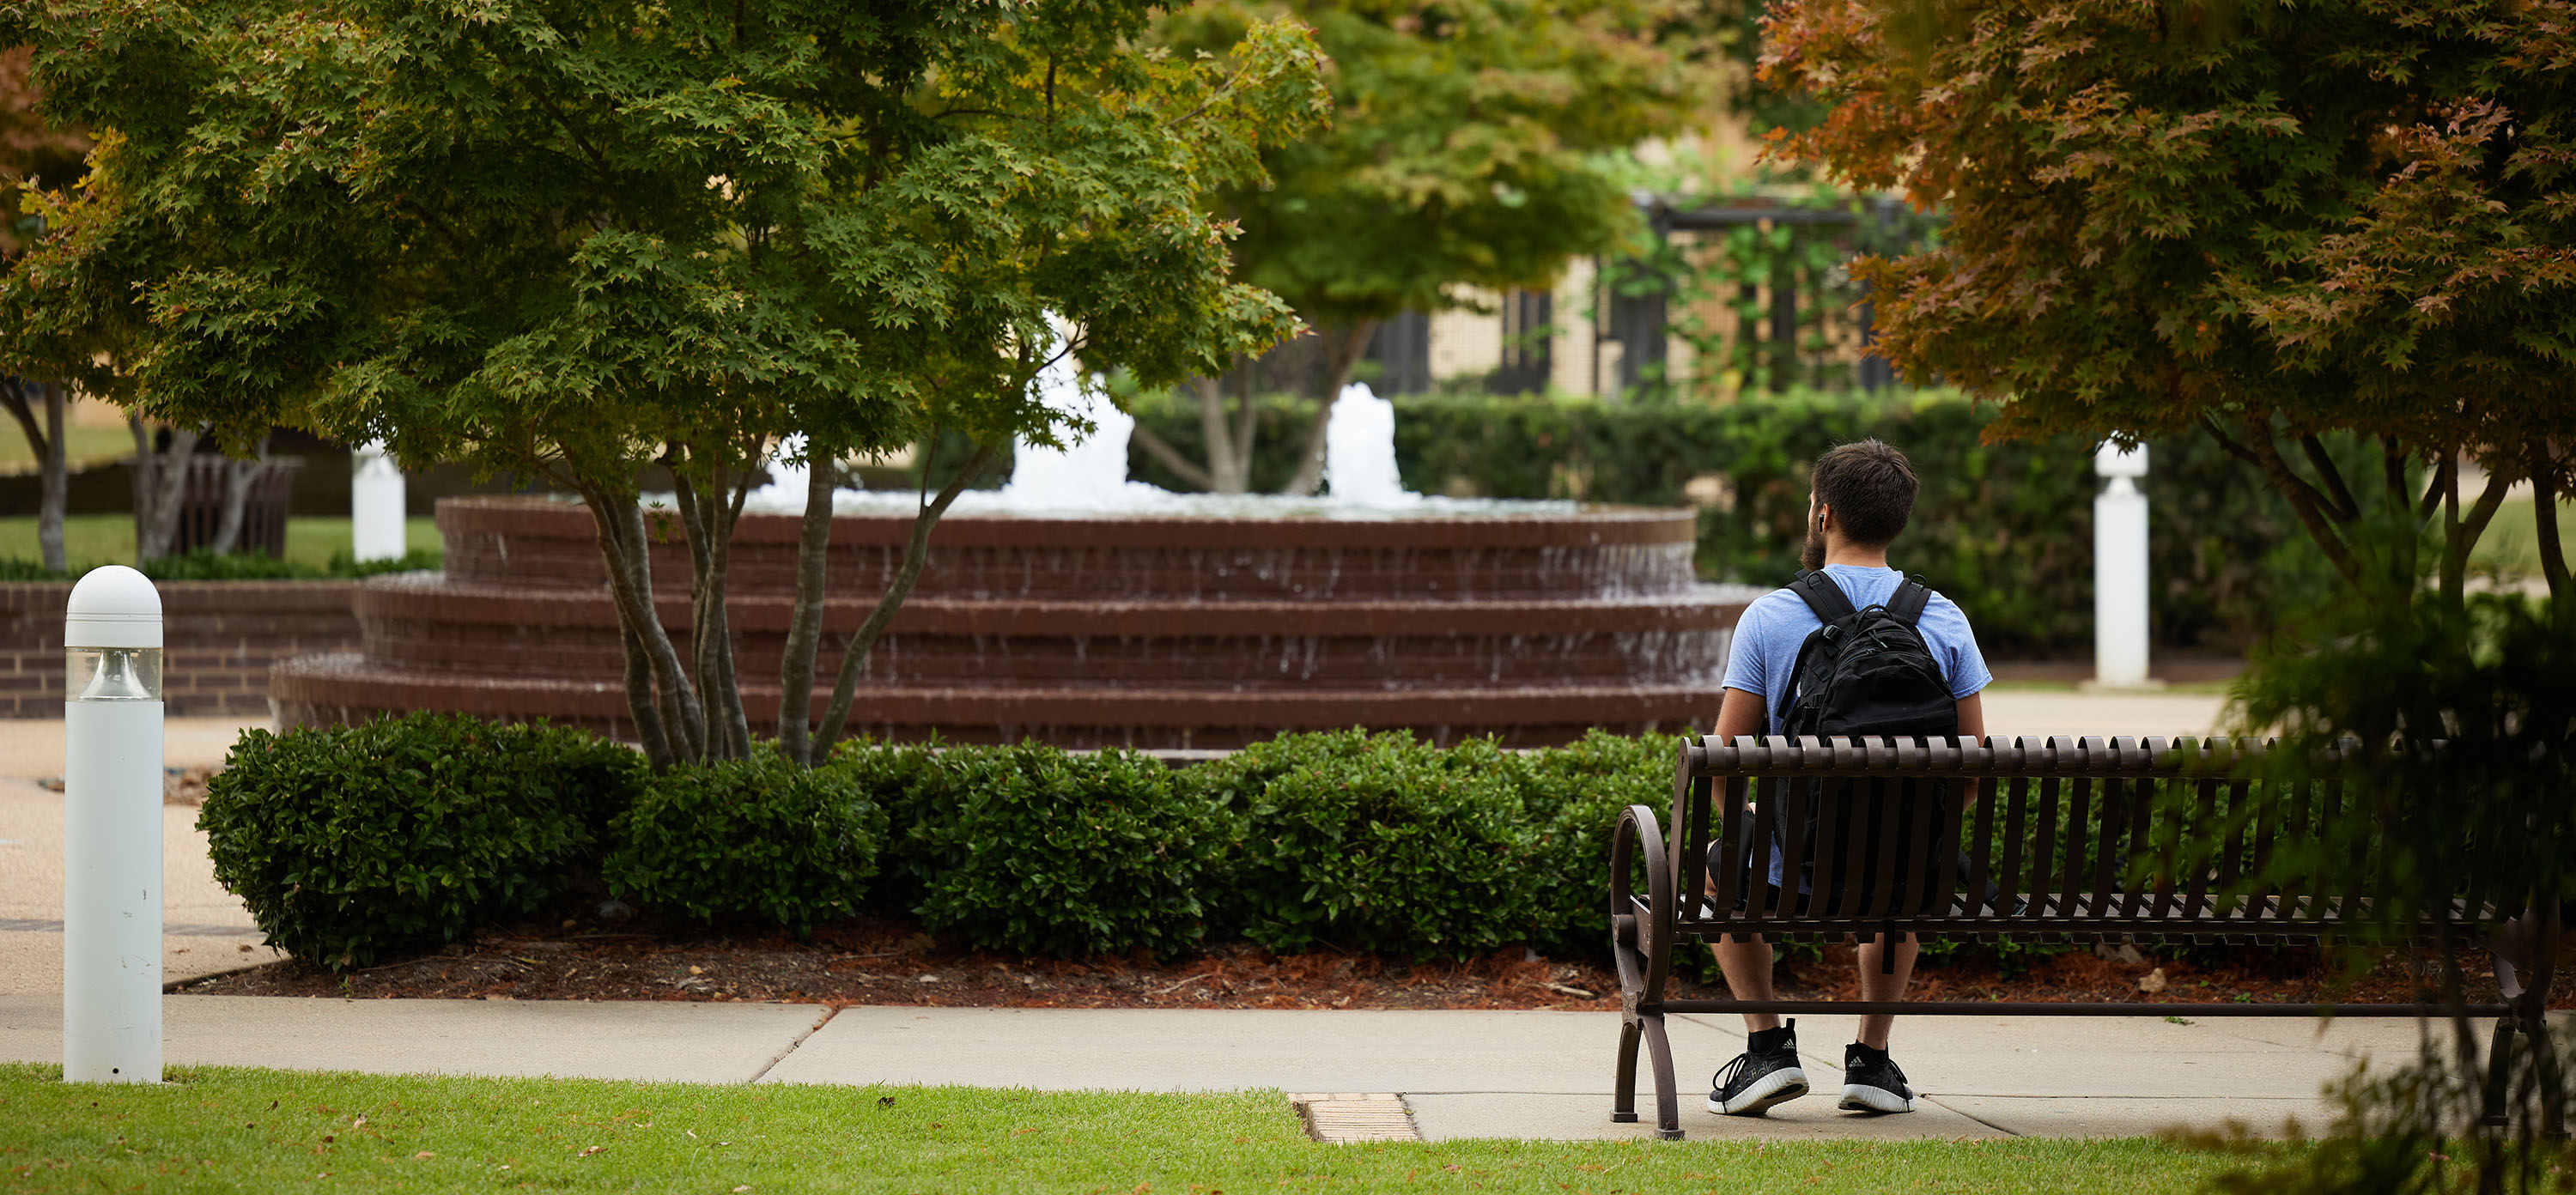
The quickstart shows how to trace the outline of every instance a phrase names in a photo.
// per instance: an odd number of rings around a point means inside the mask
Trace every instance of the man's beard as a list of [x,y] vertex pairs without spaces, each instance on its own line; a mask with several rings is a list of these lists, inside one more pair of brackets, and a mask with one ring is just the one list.
[[1826,543],[1820,529],[1811,524],[1807,528],[1806,537],[1801,556],[1801,566],[1808,571],[1820,571],[1826,564]]

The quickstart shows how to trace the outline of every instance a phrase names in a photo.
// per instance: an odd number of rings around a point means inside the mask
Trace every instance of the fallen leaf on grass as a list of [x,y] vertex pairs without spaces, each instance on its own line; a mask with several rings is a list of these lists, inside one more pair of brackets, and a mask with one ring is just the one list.
[[592,1145],[580,1151],[577,1157],[587,1157],[602,1152],[605,1146],[597,1145]]
[[436,1155],[431,1151],[424,1150],[416,1153],[413,1157],[417,1160],[422,1160],[433,1159]]

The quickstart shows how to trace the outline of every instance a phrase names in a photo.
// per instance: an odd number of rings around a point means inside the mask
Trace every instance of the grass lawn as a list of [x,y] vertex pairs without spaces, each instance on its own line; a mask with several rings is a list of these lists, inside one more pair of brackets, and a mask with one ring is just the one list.
[[[122,425],[98,426],[70,421],[65,428],[65,454],[68,467],[75,470],[89,465],[110,463],[134,455],[134,444],[130,431]],[[15,420],[0,415],[0,473],[37,472],[40,463]],[[40,409],[38,416],[40,426],[44,419]]]
[[[134,539],[131,515],[123,514],[68,516],[65,521],[65,552],[74,574],[105,563],[132,564]],[[327,566],[334,553],[350,550],[352,525],[348,518],[298,518],[288,520],[287,559],[319,569]],[[40,560],[34,515],[0,517],[0,559]],[[441,544],[431,517],[407,519],[408,543],[414,549],[436,550]]]
[[1648,1191],[2184,1192],[2246,1159],[2147,1140],[1864,1143],[1489,1143],[1325,1145],[1306,1139],[1285,1097],[1275,1093],[1220,1095],[1065,1094],[954,1088],[763,1087],[291,1073],[237,1068],[174,1068],[161,1088],[63,1085],[58,1066],[0,1065],[0,1190],[490,1191],[516,1188],[719,1192],[868,1191],[1051,1191],[1145,1195],[1267,1190]]

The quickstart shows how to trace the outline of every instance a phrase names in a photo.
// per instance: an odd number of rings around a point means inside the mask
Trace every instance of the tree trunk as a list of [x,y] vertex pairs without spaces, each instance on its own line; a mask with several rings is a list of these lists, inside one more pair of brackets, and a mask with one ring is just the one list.
[[2576,591],[2570,584],[2570,574],[2558,528],[2558,480],[2556,463],[2548,454],[2545,447],[2535,445],[2531,469],[2536,535],[2543,575],[2553,600],[2568,600]]
[[134,466],[134,508],[137,566],[170,556],[186,485],[189,459],[202,436],[201,429],[166,428],[171,443],[156,452],[153,435],[139,416],[130,415],[127,422],[137,450]]
[[749,756],[749,733],[734,664],[727,597],[731,537],[751,473],[736,474],[719,463],[710,468],[702,494],[696,482],[675,466],[675,495],[689,543],[692,565],[691,604],[692,644],[697,689],[705,722],[693,735],[705,745],[703,759],[739,759]]
[[[43,567],[56,573],[67,571],[62,535],[67,483],[64,452],[64,401],[60,384],[40,384],[14,378],[0,379],[0,403],[17,421],[33,455],[40,463],[42,488],[38,524],[38,538]],[[36,407],[40,400],[43,408],[41,425]]]
[[904,557],[896,575],[867,620],[851,638],[837,674],[834,690],[817,735],[816,753],[826,752],[842,736],[854,698],[857,683],[875,644],[910,593],[926,563],[927,542],[933,527],[962,491],[990,465],[1000,451],[997,444],[981,445],[966,467],[954,474],[935,498],[925,502],[919,508]]
[[808,434],[809,482],[798,542],[796,593],[781,668],[780,714],[777,733],[782,752],[791,762],[811,768],[820,760],[815,750],[811,721],[812,695],[827,589],[827,553],[831,533],[833,496],[836,488],[835,468],[827,462],[838,456],[828,453]]
[[1183,481],[1204,491],[1217,492],[1217,479],[1212,470],[1191,461],[1176,448],[1146,427],[1140,424],[1132,428],[1132,443],[1180,476]]
[[64,525],[67,508],[67,446],[65,438],[66,394],[62,382],[43,383],[47,442],[40,453],[42,490],[39,511],[38,538],[44,567],[54,572],[66,572],[68,568],[64,538]]
[[1326,385],[1317,411],[1307,433],[1297,472],[1283,492],[1295,496],[1314,495],[1323,485],[1326,460],[1326,433],[1332,408],[1342,389],[1348,384],[1379,321],[1364,319],[1340,331],[1319,331],[1325,342],[1327,354]]
[[2442,600],[2456,610],[2464,604],[2466,575],[2472,551],[2498,510],[2513,479],[2509,472],[2490,472],[2484,489],[2464,519],[2458,509],[2458,470],[2455,462],[2447,466],[2449,492],[2444,504],[2444,549],[2440,565],[2439,583]]
[[1247,493],[1250,487],[1250,462],[1248,452],[1240,451],[1235,431],[1225,406],[1225,386],[1222,376],[1197,379],[1193,388],[1199,401],[1203,434],[1206,443],[1211,492],[1230,494]]
[[630,714],[655,768],[707,759],[706,724],[699,697],[659,617],[651,583],[650,539],[640,506],[631,493],[612,493],[594,485],[579,488],[594,518],[596,539],[606,566],[612,600],[619,614],[629,656],[627,682]]
[[228,554],[238,550],[240,536],[246,517],[247,502],[252,487],[267,468],[269,438],[264,434],[255,444],[251,460],[230,460],[227,465],[224,499],[216,535],[207,550],[215,554]]

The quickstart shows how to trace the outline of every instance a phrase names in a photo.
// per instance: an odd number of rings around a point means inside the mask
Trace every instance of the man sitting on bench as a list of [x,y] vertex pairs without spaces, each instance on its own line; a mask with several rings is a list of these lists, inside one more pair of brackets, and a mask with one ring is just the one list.
[[[1797,581],[1750,604],[1735,629],[1715,735],[1721,740],[1753,734],[1983,736],[1980,692],[1991,680],[1967,618],[1955,604],[1887,567],[1887,548],[1906,525],[1919,484],[1903,453],[1875,439],[1837,446],[1815,461],[1802,571]],[[1769,1013],[1747,1013],[1748,1049],[1715,1076],[1707,1107],[1720,1115],[1758,1115],[1811,1089],[1798,1057],[1794,1026]],[[1892,1016],[1862,1016],[1857,1041],[1847,1047],[1841,1109],[1885,1113],[1913,1111],[1914,1093],[1888,1053]],[[1862,1000],[1895,1002],[1904,996],[1919,946],[1910,934],[1892,948],[1884,936],[1857,949]],[[1773,1000],[1773,948],[1757,935],[1712,946],[1735,999]],[[1780,843],[1770,845],[1769,884],[1812,899],[1804,877],[1784,877]],[[1872,840],[1870,850],[1904,850]]]

